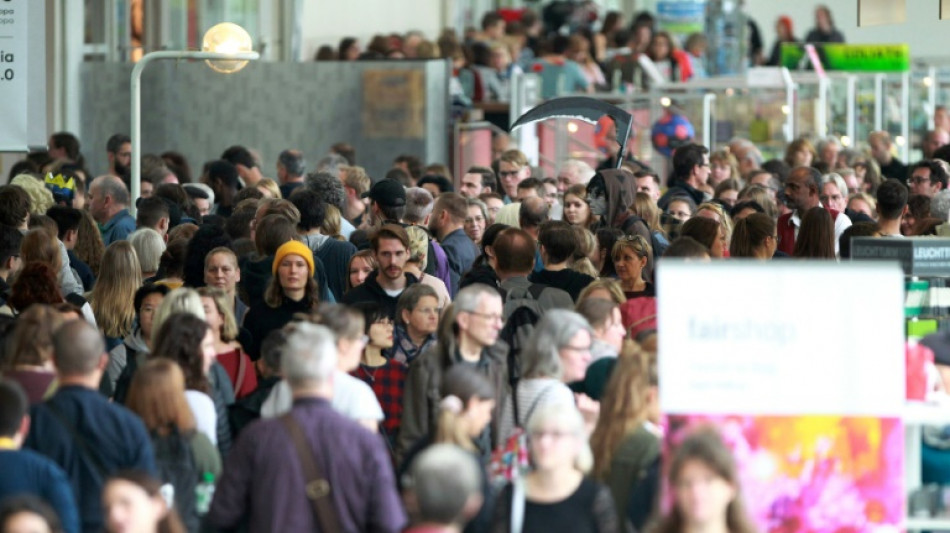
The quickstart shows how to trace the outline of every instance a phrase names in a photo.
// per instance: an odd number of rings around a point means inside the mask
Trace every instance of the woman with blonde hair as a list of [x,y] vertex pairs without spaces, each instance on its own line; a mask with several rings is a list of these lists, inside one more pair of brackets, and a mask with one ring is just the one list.
[[624,235],[617,240],[611,253],[617,274],[626,299],[655,296],[655,292],[653,284],[646,280],[645,271],[651,267],[652,255],[652,247],[642,235]]
[[759,204],[763,209],[764,213],[776,221],[779,215],[778,209],[774,200],[768,189],[760,185],[748,185],[740,191],[738,198],[738,202],[753,201]]
[[669,239],[667,234],[663,228],[661,212],[655,200],[647,193],[641,192],[637,192],[632,203],[628,210],[642,219],[650,231],[651,235],[651,245],[655,244],[653,251],[654,257],[660,257],[669,245]]
[[134,304],[136,292],[142,284],[142,273],[136,253],[129,241],[115,241],[106,250],[98,280],[89,296],[89,302],[99,327],[104,334],[110,358],[107,374],[110,383],[109,392],[114,390],[115,384],[127,362],[124,349],[115,350],[122,346],[125,338],[132,334],[136,315]]
[[134,248],[128,241],[118,241],[107,247],[103,260],[101,274],[89,297],[89,301],[99,326],[106,338],[109,351],[131,332],[135,318],[134,299],[135,293],[142,284],[141,268]]
[[659,487],[655,485],[647,487],[639,486],[651,468],[657,468],[660,456],[658,381],[655,357],[628,343],[613,367],[604,395],[601,400],[600,416],[590,440],[594,458],[594,476],[609,486],[616,502],[629,502],[631,493],[635,490],[645,491],[648,497],[646,503],[636,509],[627,509],[623,506],[618,506],[618,517],[623,523],[629,518],[637,531],[641,531],[652,510]]
[[197,291],[201,299],[206,321],[211,329],[215,338],[216,361],[224,368],[234,389],[236,399],[240,399],[254,391],[257,387],[257,378],[253,363],[237,340],[239,329],[226,293],[220,289],[209,287],[200,287]]
[[413,275],[422,283],[430,286],[437,292],[439,303],[439,308],[443,310],[450,304],[451,300],[444,282],[439,278],[426,273],[428,246],[428,234],[421,226],[408,226],[406,232],[410,239],[409,256],[405,266],[405,271]]
[[600,533],[618,533],[626,530],[624,523],[620,522],[610,490],[588,476],[593,462],[591,450],[587,442],[584,419],[575,407],[558,405],[540,408],[528,425],[527,433],[533,469],[520,480],[506,486],[499,495],[493,517],[492,529],[493,533],[525,531],[596,531]]
[[48,209],[55,204],[52,192],[46,188],[44,181],[27,174],[21,174],[14,177],[9,184],[18,186],[26,192],[30,199],[30,206],[29,210],[31,215],[40,215],[45,214]]
[[169,316],[176,313],[190,313],[205,321],[204,307],[199,294],[194,289],[184,288],[175,289],[167,293],[162,300],[152,319],[151,334],[151,346],[154,347],[159,340],[158,333]]
[[726,245],[731,241],[733,226],[731,218],[721,205],[713,202],[704,202],[698,206],[695,215],[711,219],[719,223],[724,241]]
[[580,226],[572,226],[578,245],[567,267],[583,274],[586,274],[596,279],[600,275],[593,263],[591,258],[597,256],[598,252],[598,244],[594,235],[588,230]]
[[623,304],[627,299],[620,284],[616,279],[606,278],[602,278],[596,280],[583,289],[579,295],[577,301],[577,305],[589,298],[597,298],[609,300],[615,302],[619,305]]
[[342,235],[342,217],[339,209],[335,206],[327,204],[326,207],[326,213],[324,221],[321,227],[321,233],[328,236],[333,239],[341,241],[347,240]]
[[263,194],[264,198],[275,199],[282,199],[282,195],[278,185],[272,178],[264,178],[259,181],[256,186]]
[[[186,460],[190,454],[199,477],[193,481],[198,484],[206,471],[218,478],[222,467],[220,455],[211,440],[203,433],[196,430],[196,421],[186,398],[184,375],[179,365],[169,359],[161,357],[147,361],[134,375],[125,406],[141,418],[150,434],[157,461],[163,463]],[[191,484],[175,487],[175,508],[194,510],[193,497],[186,489],[191,489]],[[190,512],[181,517],[192,532],[197,530],[199,518],[196,513]]]

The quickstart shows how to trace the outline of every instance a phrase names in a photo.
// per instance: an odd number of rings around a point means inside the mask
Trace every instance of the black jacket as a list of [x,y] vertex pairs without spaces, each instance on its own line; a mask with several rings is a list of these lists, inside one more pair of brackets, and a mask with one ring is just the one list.
[[251,342],[249,346],[244,346],[246,352],[254,362],[260,358],[260,347],[262,342],[272,330],[281,328],[292,320],[295,314],[302,313],[308,313],[313,309],[311,304],[306,297],[300,301],[294,301],[284,297],[280,306],[274,309],[262,300],[251,306],[245,318],[244,327],[250,334]]
[[703,202],[705,197],[703,192],[691,186],[684,181],[678,180],[672,184],[664,195],[658,200],[658,207],[665,211],[668,207],[670,202],[674,196],[687,196],[691,198],[697,206]]
[[[250,306],[263,302],[264,295],[272,275],[274,256],[268,256],[262,259],[255,256],[240,261],[241,277],[240,288],[243,299]],[[325,267],[321,259],[314,254],[314,262],[315,272],[313,277],[317,283],[321,301],[328,301],[330,297]]]
[[[398,297],[389,296],[381,286],[377,280],[378,270],[372,272],[363,284],[349,290],[343,297],[342,303],[349,305],[361,302],[376,302],[380,306],[383,313],[390,318],[395,319],[396,307]],[[417,283],[418,279],[413,274],[405,273],[407,281],[407,287],[412,284]]]

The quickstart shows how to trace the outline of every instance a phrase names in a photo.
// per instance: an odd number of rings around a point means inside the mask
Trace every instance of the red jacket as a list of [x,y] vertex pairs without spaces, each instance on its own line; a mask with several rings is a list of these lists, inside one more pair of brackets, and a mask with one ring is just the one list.
[[[796,237],[795,234],[795,225],[791,219],[792,213],[787,213],[779,217],[777,224],[778,245],[777,249],[791,256],[794,250]],[[837,219],[839,212],[835,210],[825,207],[831,216],[833,221]]]

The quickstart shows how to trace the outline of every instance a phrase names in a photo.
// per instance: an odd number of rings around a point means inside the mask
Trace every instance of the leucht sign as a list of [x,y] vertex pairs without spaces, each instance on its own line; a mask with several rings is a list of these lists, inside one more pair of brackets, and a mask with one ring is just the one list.
[[[825,70],[868,72],[903,72],[910,69],[910,53],[908,44],[855,45],[851,44],[819,43],[814,45],[820,60]],[[803,67],[809,62],[803,45],[799,43],[783,43],[781,50],[781,65],[790,69],[799,69]]]

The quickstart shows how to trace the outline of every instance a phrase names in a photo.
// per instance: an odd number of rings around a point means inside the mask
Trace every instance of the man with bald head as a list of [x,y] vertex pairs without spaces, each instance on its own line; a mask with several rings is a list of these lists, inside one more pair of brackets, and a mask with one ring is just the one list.
[[90,213],[99,225],[103,240],[106,248],[113,242],[126,239],[136,228],[136,221],[130,214],[128,210],[130,202],[129,192],[125,185],[119,177],[105,175],[97,178],[93,181],[89,189],[90,202],[89,207]]
[[24,446],[50,458],[64,470],[74,489],[83,532],[90,533],[104,530],[100,496],[105,479],[118,471],[133,469],[144,471],[152,475],[156,473],[153,450],[148,433],[142,421],[126,408],[110,401],[98,392],[99,384],[109,360],[102,337],[98,330],[82,320],[73,320],[62,325],[53,335],[53,357],[58,385],[56,393],[47,401],[34,405],[31,411],[31,427]]

